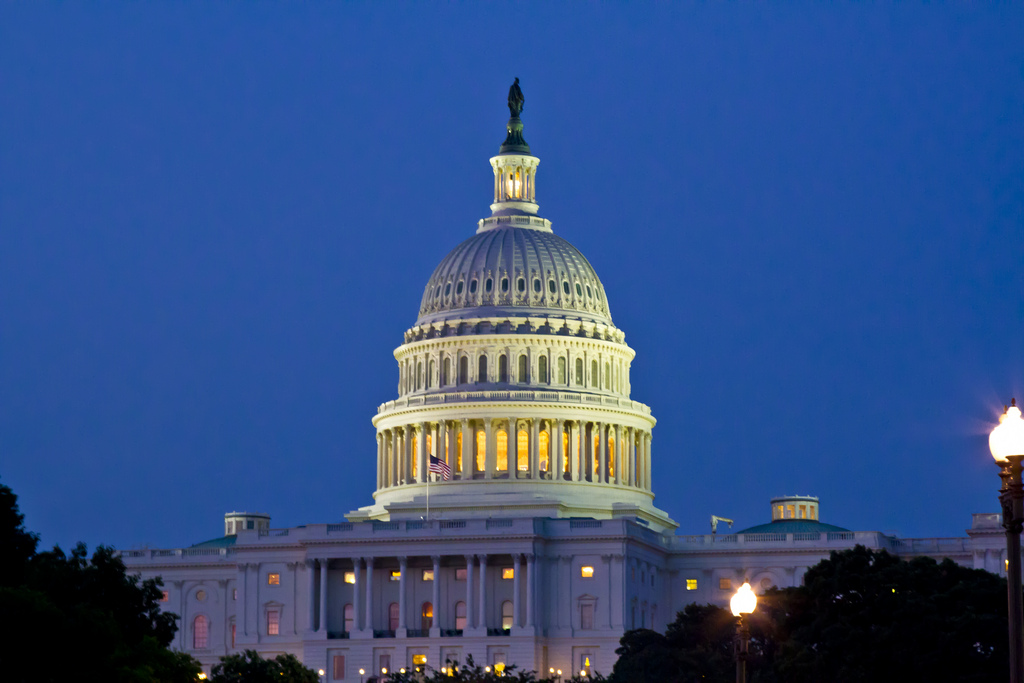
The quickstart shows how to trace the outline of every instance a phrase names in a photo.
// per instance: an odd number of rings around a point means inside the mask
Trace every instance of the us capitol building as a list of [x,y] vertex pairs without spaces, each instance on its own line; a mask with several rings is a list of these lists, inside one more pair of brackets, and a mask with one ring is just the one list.
[[522,97],[517,78],[510,91],[507,137],[490,163],[494,178],[491,214],[439,263],[425,286],[417,319],[394,354],[398,364],[398,397],[380,406],[375,417],[377,473],[373,504],[348,513],[346,522],[275,529],[266,514],[238,512],[225,514],[223,537],[181,549],[121,550],[130,572],[164,579],[163,608],[181,617],[174,647],[195,656],[208,672],[221,656],[252,648],[266,657],[291,652],[330,681],[362,681],[386,671],[462,662],[470,655],[481,664],[507,663],[541,672],[611,671],[623,632],[642,627],[663,630],[687,603],[725,603],[745,579],[757,590],[799,584],[806,570],[834,551],[860,544],[908,556],[949,557],[962,564],[1003,573],[1005,547],[998,514],[976,514],[966,538],[900,539],[874,531],[853,531],[820,522],[818,498],[792,495],[771,500],[771,522],[736,533],[677,535],[675,522],[653,504],[651,408],[631,397],[630,368],[634,353],[613,321],[607,294],[589,261],[539,214],[536,183],[539,161],[523,138]]

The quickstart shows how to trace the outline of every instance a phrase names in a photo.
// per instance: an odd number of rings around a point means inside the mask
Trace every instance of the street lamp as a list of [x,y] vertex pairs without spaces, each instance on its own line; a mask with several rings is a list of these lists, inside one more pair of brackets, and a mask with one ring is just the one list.
[[1007,555],[1008,609],[1009,617],[1010,677],[1011,683],[1024,683],[1024,608],[1022,604],[1021,552],[1020,541],[1021,532],[1024,527],[1024,486],[1022,482],[1022,461],[1024,457],[1024,419],[1013,398],[1010,405],[1000,417],[1000,423],[990,433],[989,444],[992,455],[1000,469],[1001,487],[999,497],[1001,505],[1003,526],[1006,531]]
[[363,678],[365,674],[365,670],[361,667],[359,670],[360,679],[360,683],[363,683]]
[[736,683],[746,683],[746,664],[749,653],[749,641],[750,635],[749,626],[743,616],[753,613],[756,608],[757,597],[751,588],[749,582],[745,581],[730,600],[731,612],[738,618],[737,627],[738,643],[736,651]]

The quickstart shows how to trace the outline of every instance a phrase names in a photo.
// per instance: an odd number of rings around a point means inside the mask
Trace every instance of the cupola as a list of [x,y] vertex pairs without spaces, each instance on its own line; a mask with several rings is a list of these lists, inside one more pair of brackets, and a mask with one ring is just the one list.
[[508,104],[511,116],[507,124],[507,138],[499,149],[499,154],[490,160],[494,175],[494,202],[491,206],[492,215],[536,215],[539,208],[536,202],[535,185],[536,171],[540,159],[531,155],[529,146],[523,137],[523,124],[519,116],[523,109],[524,99],[517,76],[509,91]]

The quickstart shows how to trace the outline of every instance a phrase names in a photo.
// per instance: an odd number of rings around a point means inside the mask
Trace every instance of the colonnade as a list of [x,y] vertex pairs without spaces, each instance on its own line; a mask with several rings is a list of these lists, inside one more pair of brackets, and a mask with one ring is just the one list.
[[651,490],[651,431],[634,427],[596,421],[509,417],[504,418],[426,421],[379,430],[377,436],[377,489],[426,481],[428,455],[432,455],[444,461],[452,469],[452,479],[541,479],[612,484]]
[[[349,571],[349,561],[354,575],[352,595],[352,632],[369,632],[387,630],[374,619],[374,569],[380,557],[356,557],[339,559],[323,558],[310,559],[305,562],[309,573],[307,604],[309,617],[308,628],[310,632],[327,632],[328,626],[329,574],[331,561],[342,563],[341,571]],[[488,554],[464,554],[466,574],[465,594],[448,595],[451,612],[441,603],[440,586],[442,578],[441,555],[431,555],[433,571],[431,606],[432,610],[430,636],[438,636],[441,629],[471,631],[475,629],[496,628],[502,624],[492,625],[488,620],[488,604],[487,583]],[[536,556],[532,554],[512,554],[513,568],[513,602],[512,628],[533,628],[536,616],[535,596],[537,592],[536,569]],[[408,629],[408,605],[409,557],[401,556],[396,558],[386,558],[390,564],[397,560],[399,571],[398,632],[394,635],[403,636]],[[523,569],[525,565],[526,571],[526,589],[525,606],[521,598]],[[461,602],[465,607],[464,615],[456,614],[456,605]],[[461,567],[446,566],[446,570],[455,571]],[[462,618],[466,619],[464,625],[456,622]]]

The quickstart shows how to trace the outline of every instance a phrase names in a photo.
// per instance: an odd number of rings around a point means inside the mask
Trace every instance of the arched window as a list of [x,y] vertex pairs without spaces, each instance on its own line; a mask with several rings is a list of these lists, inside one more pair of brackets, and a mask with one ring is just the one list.
[[596,388],[600,388],[599,373],[599,366],[597,360],[592,360],[591,367],[591,372],[590,385]]
[[391,603],[389,606],[389,631],[397,631],[399,627],[399,607],[398,603]]
[[564,385],[566,382],[566,361],[565,357],[558,357],[558,368],[557,383],[560,385]]
[[610,365],[607,361],[605,364],[604,389],[611,389],[610,376]]
[[548,384],[548,362],[547,357],[542,355],[539,359],[538,364],[538,382],[544,384]]
[[462,356],[459,360],[458,381],[459,384],[466,384],[468,381],[468,359],[466,356]]
[[461,631],[466,628],[466,603],[461,601],[455,603],[455,629]]
[[499,358],[498,367],[498,381],[503,383],[508,381],[508,359],[506,355],[502,354]]
[[549,435],[547,430],[542,430],[539,434],[538,447],[539,445],[539,470],[546,473],[549,469]]
[[562,472],[565,474],[569,474],[571,470],[570,459],[569,460],[570,453],[569,432],[563,429],[562,450]]
[[510,601],[504,601],[501,606],[502,624],[502,630],[511,630],[513,623],[513,603]]
[[208,621],[206,617],[202,615],[197,615],[193,621],[193,649],[206,649],[208,646]]
[[426,388],[429,389],[433,382],[436,370],[436,366],[435,361],[431,359],[428,366],[429,368],[426,378]]
[[354,608],[352,604],[346,604],[344,607],[343,617],[344,615],[344,631],[351,634],[354,630]]
[[528,363],[526,354],[519,355],[518,364],[518,381],[525,384],[528,380]]
[[526,284],[524,278],[521,277],[517,279],[517,291],[521,293],[526,292]]
[[582,386],[584,383],[584,367],[582,358],[577,358],[575,362],[575,384],[578,386]]
[[450,358],[444,358],[442,365],[442,374],[440,378],[440,386],[447,386],[450,381]]
[[478,370],[477,383],[484,383],[488,381],[487,366],[487,359],[486,355],[480,355],[478,363]]
[[482,429],[477,431],[476,436],[476,471],[483,472],[485,468],[486,456],[486,432]]
[[503,429],[499,429],[497,433],[497,462],[496,467],[497,471],[508,471],[508,435],[507,431]]
[[416,390],[422,389],[423,370],[423,366],[422,362],[418,362],[416,369],[416,377],[415,386]]
[[520,429],[517,434],[517,469],[524,472],[529,470],[529,437],[526,429]]
[[421,630],[429,630],[433,625],[433,607],[431,602],[424,602],[422,606],[421,615]]

